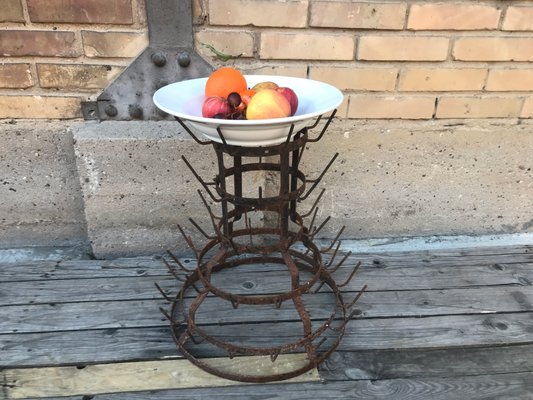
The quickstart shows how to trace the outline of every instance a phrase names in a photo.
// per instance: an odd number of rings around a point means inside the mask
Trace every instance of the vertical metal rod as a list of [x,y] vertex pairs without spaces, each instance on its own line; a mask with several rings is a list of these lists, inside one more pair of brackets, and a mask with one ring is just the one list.
[[[234,155],[234,194],[235,198],[241,198],[243,193],[242,184],[242,157],[239,155]],[[243,206],[235,206],[235,214],[233,222],[240,220],[243,210]],[[233,223],[230,230],[233,231]]]
[[222,214],[223,230],[223,234],[227,237],[229,234],[229,225],[228,204],[226,186],[226,178],[225,174],[226,170],[224,164],[223,151],[216,146],[214,146],[217,156],[219,174],[218,178],[221,190],[224,194],[223,198],[221,202]]
[[280,212],[281,217],[280,224],[281,235],[280,242],[285,244],[288,237],[289,219],[289,203],[286,199],[288,195],[289,191],[289,177],[290,173],[289,160],[289,155],[290,155],[288,150],[284,150],[280,152],[280,192],[279,194],[282,201]]
[[[297,189],[297,171],[298,169],[300,152],[298,148],[292,151],[292,167],[290,177],[290,191],[294,193]],[[293,222],[297,221],[296,220],[296,205],[297,201],[298,200],[294,199],[290,201],[290,217]],[[294,141],[300,138],[301,134],[299,132],[295,134]]]

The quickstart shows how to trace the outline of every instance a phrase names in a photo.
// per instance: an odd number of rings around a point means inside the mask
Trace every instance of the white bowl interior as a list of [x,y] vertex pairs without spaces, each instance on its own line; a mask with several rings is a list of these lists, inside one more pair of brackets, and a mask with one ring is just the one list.
[[205,99],[204,91],[207,78],[192,79],[171,84],[159,89],[152,98],[156,106],[162,110],[183,120],[193,122],[192,126],[200,133],[212,140],[220,142],[221,140],[217,131],[218,126],[222,132],[224,137],[229,144],[245,146],[261,146],[278,144],[285,140],[293,123],[295,125],[294,134],[298,130],[311,123],[313,119],[338,107],[343,99],[343,93],[333,86],[319,81],[306,79],[281,76],[259,75],[245,75],[248,87],[252,87],[257,83],[265,81],[273,81],[281,87],[289,87],[297,94],[299,102],[298,109],[294,116],[285,118],[258,120],[226,120],[207,118],[202,117],[201,110]]

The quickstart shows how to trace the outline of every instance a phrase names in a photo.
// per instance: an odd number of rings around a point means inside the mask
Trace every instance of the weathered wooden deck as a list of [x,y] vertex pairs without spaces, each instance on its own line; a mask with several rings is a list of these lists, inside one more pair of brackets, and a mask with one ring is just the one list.
[[[339,281],[359,259],[364,264],[347,290],[356,293],[366,282],[368,289],[356,306],[361,311],[359,317],[349,323],[346,334],[337,350],[319,369],[300,378],[299,382],[251,385],[231,384],[197,374],[187,360],[181,360],[169,331],[169,325],[157,309],[165,305],[153,282],[174,293],[176,285],[159,258],[141,258],[107,261],[87,260],[0,265],[0,398],[53,398],[110,400],[215,398],[220,399],[372,399],[533,399],[533,245],[422,252],[405,252],[353,255],[339,274]],[[272,340],[272,332],[261,323],[270,318],[270,307],[239,314],[218,307],[205,315],[205,323],[216,326],[222,336],[248,335],[255,344]],[[282,285],[275,272],[252,271],[239,274],[224,283],[229,289],[242,292],[272,289],[272,285]],[[288,309],[274,329],[289,340],[294,326],[294,313]],[[317,304],[311,304],[311,315],[320,314],[322,298],[317,294]],[[237,317],[246,314],[251,324],[243,324]]]

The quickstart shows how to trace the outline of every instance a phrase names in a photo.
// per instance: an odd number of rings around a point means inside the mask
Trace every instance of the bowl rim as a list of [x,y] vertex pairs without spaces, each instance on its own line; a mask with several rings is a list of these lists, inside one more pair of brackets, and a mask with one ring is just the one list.
[[274,125],[289,125],[295,123],[322,115],[335,109],[341,104],[344,99],[344,94],[339,89],[332,85],[321,81],[304,78],[276,75],[244,75],[247,81],[267,80],[276,81],[276,79],[296,81],[300,83],[306,82],[315,85],[325,87],[337,96],[336,100],[326,106],[305,114],[296,114],[290,117],[269,119],[247,120],[232,120],[209,118],[187,114],[183,112],[174,110],[165,106],[158,101],[158,97],[167,91],[172,89],[195,84],[199,84],[203,81],[207,81],[208,77],[196,78],[177,82],[166,85],[155,92],[152,99],[154,103],[158,108],[167,113],[182,119],[208,125],[225,126],[238,126],[242,127],[249,126]]

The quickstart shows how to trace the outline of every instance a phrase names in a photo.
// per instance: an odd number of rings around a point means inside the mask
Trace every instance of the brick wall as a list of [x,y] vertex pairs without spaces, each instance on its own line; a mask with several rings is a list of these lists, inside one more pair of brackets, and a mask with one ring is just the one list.
[[[202,43],[208,43],[224,53],[245,54],[233,64],[249,73],[283,74],[327,81],[344,90],[347,95],[339,115],[351,118],[397,118],[420,119],[443,118],[533,118],[533,1],[495,0],[434,1],[274,0],[192,0],[194,8],[195,35],[198,51],[216,64],[222,65]],[[0,118],[80,118],[80,101],[92,99],[147,45],[144,0],[1,0],[0,13]]]
[[[327,81],[344,90],[347,95],[340,115],[352,118],[395,118],[418,119],[445,118],[532,118],[533,112],[533,1],[430,1],[278,0],[195,0],[195,33],[197,41],[212,44],[218,50],[235,55],[245,53],[234,64],[249,73],[267,73],[293,75]],[[197,49],[210,58],[209,50],[199,45]]]
[[93,98],[130,63],[132,58],[146,47],[147,40],[144,4],[143,0],[0,0],[0,118],[81,118],[80,101]]

